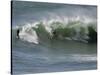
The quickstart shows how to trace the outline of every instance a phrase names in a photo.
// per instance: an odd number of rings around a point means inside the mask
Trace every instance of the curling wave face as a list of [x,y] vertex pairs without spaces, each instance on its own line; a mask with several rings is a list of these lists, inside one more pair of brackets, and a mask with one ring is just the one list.
[[15,30],[16,29],[20,29],[20,34],[19,32],[20,39],[24,40],[25,41],[31,42],[37,44],[38,44],[42,41],[40,40],[44,41],[42,40],[51,40],[55,39],[60,40],[71,40],[78,41],[86,43],[93,43],[97,41],[97,27],[96,22],[95,20],[91,20],[86,18],[85,19],[81,19],[78,17],[69,19],[64,18],[63,20],[55,19],[49,20],[47,21],[45,20],[33,23],[27,24],[20,26],[16,26]]

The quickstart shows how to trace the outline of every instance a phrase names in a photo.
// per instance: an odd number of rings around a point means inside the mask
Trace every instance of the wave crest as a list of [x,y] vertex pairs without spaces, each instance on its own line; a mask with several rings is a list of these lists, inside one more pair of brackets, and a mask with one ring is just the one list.
[[74,19],[71,19],[67,20],[67,22],[64,20],[53,19],[48,21],[45,20],[37,22],[31,24],[27,24],[22,26],[17,27],[17,29],[20,29],[20,33],[19,34],[21,39],[26,40],[24,41],[32,42],[38,44],[41,40],[45,39],[43,40],[59,39],[59,40],[62,39],[71,40],[75,40],[87,43],[90,42],[96,42],[97,36],[97,31],[96,22],[94,21],[87,20],[88,22],[85,21],[78,18]]

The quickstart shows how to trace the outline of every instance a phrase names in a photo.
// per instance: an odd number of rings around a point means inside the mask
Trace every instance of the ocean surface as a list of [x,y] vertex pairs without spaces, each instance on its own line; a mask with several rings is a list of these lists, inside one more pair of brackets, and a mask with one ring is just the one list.
[[[97,42],[94,40],[96,40],[97,26],[97,8],[96,6],[82,5],[61,4],[49,3],[32,2],[18,1],[12,1],[12,71],[13,75],[39,73],[58,72],[76,71],[85,70],[93,70],[97,69]],[[19,34],[19,38],[18,40],[17,34],[17,30],[20,30]]]

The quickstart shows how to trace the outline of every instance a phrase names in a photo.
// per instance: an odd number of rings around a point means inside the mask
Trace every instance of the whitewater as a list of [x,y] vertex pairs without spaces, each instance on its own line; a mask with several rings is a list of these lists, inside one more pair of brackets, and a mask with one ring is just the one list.
[[[85,22],[88,20],[81,21],[81,19],[77,17],[76,18],[72,19],[74,18],[64,21],[66,20],[59,20],[55,19],[54,21],[54,19],[49,21],[46,21],[44,20],[40,22],[37,22],[29,24],[28,23],[25,25],[20,26],[16,26],[13,30],[20,30],[19,36],[20,38],[21,39],[25,41],[32,42],[36,44],[40,43],[39,42],[39,35],[43,32],[47,34],[49,34],[43,38],[45,38],[49,37],[48,40],[52,40],[55,35],[56,35],[56,38],[70,40],[75,40],[80,41],[85,43],[89,43],[88,42],[87,40],[91,37],[88,36],[89,32],[89,29],[88,28],[90,27],[97,33],[96,21],[89,19],[91,21]],[[43,36],[41,34],[40,38]],[[53,33],[55,32],[56,34]],[[40,31],[42,32],[39,32]]]

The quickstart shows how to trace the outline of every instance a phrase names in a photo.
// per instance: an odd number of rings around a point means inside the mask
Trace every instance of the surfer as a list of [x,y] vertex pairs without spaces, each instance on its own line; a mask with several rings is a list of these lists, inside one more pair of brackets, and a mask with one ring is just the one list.
[[53,33],[53,38],[57,38],[58,36],[57,31],[55,30],[51,33]]
[[19,34],[20,30],[18,28],[17,30],[17,37],[19,40]]

